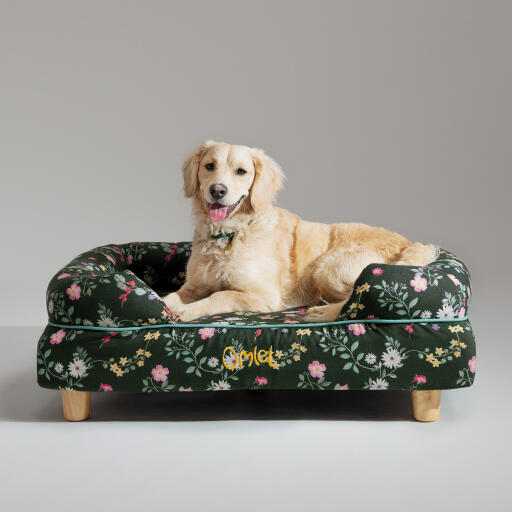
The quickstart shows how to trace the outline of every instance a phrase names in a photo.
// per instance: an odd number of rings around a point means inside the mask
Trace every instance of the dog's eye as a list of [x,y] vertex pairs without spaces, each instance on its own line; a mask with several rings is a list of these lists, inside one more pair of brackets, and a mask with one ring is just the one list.
[[248,172],[242,168],[238,168],[236,172],[237,174],[242,175],[246,174]]
[[212,163],[207,163],[205,166],[205,168],[209,171],[213,171],[214,169],[214,164]]

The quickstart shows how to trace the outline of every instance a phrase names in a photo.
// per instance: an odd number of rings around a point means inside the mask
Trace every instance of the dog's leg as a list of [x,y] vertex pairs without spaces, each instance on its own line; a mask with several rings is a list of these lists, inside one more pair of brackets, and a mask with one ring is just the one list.
[[186,304],[192,303],[204,298],[211,292],[206,290],[204,286],[202,288],[191,284],[190,282],[186,282],[178,291],[167,295],[162,300],[176,317],[179,310],[180,312]]
[[339,248],[328,252],[318,261],[316,269],[312,272],[312,279],[318,295],[329,303],[324,306],[318,306],[307,309],[305,320],[311,322],[330,322],[336,320],[343,306],[350,296],[355,281],[365,266],[371,263],[383,263],[383,257],[372,251],[350,250]]
[[204,316],[237,311],[244,311],[267,312],[275,310],[279,308],[280,302],[275,293],[266,291],[265,294],[259,294],[228,290],[216,292],[205,298],[188,304],[184,304],[180,307],[172,310],[181,322],[186,322]]
[[417,242],[413,243],[402,252],[399,259],[395,264],[400,265],[404,265],[423,266],[428,264],[435,260],[438,254],[439,248],[433,245],[427,245]]

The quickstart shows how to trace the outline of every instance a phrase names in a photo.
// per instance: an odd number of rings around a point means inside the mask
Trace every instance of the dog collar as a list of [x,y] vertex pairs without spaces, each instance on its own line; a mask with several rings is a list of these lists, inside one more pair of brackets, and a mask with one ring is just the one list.
[[236,232],[232,232],[226,233],[220,232],[222,233],[213,234],[212,233],[211,238],[216,239],[228,239],[231,243],[236,234]]

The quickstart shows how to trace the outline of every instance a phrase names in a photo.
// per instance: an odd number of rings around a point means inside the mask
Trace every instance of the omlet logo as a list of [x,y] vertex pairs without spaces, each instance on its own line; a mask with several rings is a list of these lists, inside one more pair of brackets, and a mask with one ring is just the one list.
[[233,370],[237,368],[242,368],[246,362],[249,367],[253,365],[253,363],[257,366],[263,364],[267,364],[274,369],[279,369],[280,365],[273,359],[273,353],[272,346],[270,346],[269,350],[259,349],[255,346],[252,352],[248,352],[244,350],[237,352],[230,346],[224,349],[222,358],[224,367],[229,370]]

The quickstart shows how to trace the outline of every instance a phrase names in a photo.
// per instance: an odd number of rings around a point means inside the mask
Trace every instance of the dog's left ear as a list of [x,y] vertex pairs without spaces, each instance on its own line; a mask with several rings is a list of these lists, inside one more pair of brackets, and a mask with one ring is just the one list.
[[280,166],[271,158],[265,154],[263,150],[259,149],[252,149],[253,162],[255,169],[255,177],[250,192],[250,201],[254,211],[259,211],[263,210],[272,204],[274,198],[277,192],[283,185],[284,174]]

